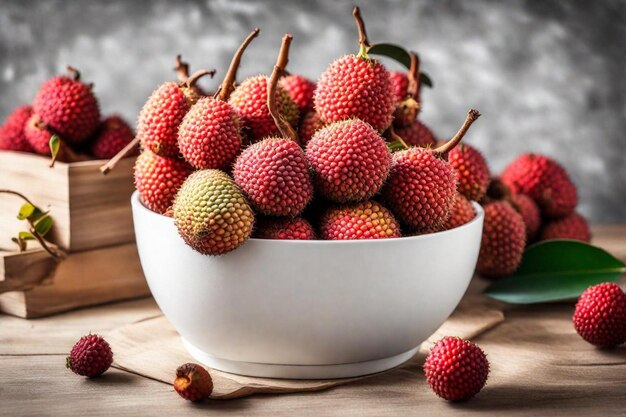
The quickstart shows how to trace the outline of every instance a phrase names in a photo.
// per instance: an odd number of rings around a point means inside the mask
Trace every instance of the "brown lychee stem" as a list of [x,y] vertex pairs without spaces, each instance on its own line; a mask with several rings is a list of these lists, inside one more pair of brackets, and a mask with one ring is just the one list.
[[180,82],[187,82],[187,81],[189,77],[189,64],[186,62],[182,61],[182,56],[183,55],[179,54],[176,57],[176,64],[174,68],[175,71]]
[[116,165],[120,160],[124,158],[132,151],[138,146],[140,140],[138,136],[137,136],[130,142],[112,158],[106,163],[100,167],[100,172],[104,175],[108,174]]
[[237,71],[240,65],[241,59],[246,49],[253,39],[257,37],[260,32],[260,28],[255,28],[242,43],[233,57],[227,73],[220,87],[220,91],[218,96],[218,100],[227,101],[234,87],[234,84],[236,79]]
[[353,10],[353,15],[355,19],[357,25],[359,36],[359,42],[360,48],[358,56],[365,58],[367,58],[367,51],[371,46],[368,39],[366,31],[364,22],[360,13],[360,10],[358,6],[355,6]]
[[420,61],[418,56],[415,52],[411,51],[410,53],[411,61],[410,68],[408,74],[408,82],[407,93],[409,97],[413,97],[417,101],[419,101],[420,79]]
[[476,109],[471,109],[468,114],[462,126],[457,133],[452,139],[441,146],[433,150],[433,152],[441,156],[445,156],[449,152],[461,141],[469,129],[472,124],[480,117],[480,113]]
[[406,149],[410,148],[409,147],[402,137],[398,135],[392,125],[388,129],[388,130],[390,137],[393,141],[397,141],[402,144],[402,146]]
[[278,81],[283,74],[288,62],[288,57],[290,44],[293,38],[291,34],[287,34],[283,37],[280,51],[270,79],[267,88],[267,103],[268,109],[283,137],[294,140],[298,144],[300,143],[297,135],[290,123],[285,120],[279,112],[276,103],[276,93]]
[[203,77],[207,75],[211,75],[211,79],[215,74],[216,70],[210,70],[202,69],[204,70],[199,70],[197,71],[187,79],[184,83],[188,88],[190,88],[194,87],[198,80]]
[[80,79],[80,72],[75,68],[69,65],[66,66],[67,70],[70,74],[70,76],[74,79],[72,80],[79,81]]

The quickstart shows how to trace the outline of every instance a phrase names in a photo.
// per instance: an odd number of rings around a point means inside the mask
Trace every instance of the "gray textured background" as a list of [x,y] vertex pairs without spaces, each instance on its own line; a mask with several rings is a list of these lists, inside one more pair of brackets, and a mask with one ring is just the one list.
[[[486,154],[494,171],[498,171],[519,152],[531,150],[557,157],[570,171],[581,193],[580,211],[596,222],[625,221],[626,217],[626,7],[625,1],[414,1],[359,1],[372,42],[390,41],[420,52],[424,69],[435,81],[435,90],[425,90],[423,119],[443,138],[457,130],[468,108],[475,107],[484,114],[467,139]],[[217,1],[160,1],[148,2],[96,1],[0,1],[0,119],[15,106],[30,101],[42,80],[63,70],[68,62],[80,69],[86,81],[93,81],[104,112],[117,111],[133,121],[144,100],[160,82],[173,78],[173,57],[180,52],[192,65],[192,71],[200,67],[217,68],[219,76],[203,85],[214,89],[238,44],[255,25],[263,29],[260,37],[250,46],[239,76],[270,72],[283,34],[290,31],[294,36],[289,69],[316,79],[330,61],[343,54],[358,51],[351,2]]]

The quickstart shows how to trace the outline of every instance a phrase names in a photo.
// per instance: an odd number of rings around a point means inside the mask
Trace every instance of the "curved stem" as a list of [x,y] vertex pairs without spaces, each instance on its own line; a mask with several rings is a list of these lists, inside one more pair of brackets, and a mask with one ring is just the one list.
[[415,52],[411,51],[410,54],[411,59],[411,63],[410,68],[408,74],[408,82],[407,92],[408,96],[413,97],[417,102],[419,97],[420,83],[420,61],[418,56]]
[[80,72],[75,68],[69,65],[66,66],[67,70],[70,74],[70,76],[74,79],[72,80],[79,81],[80,79]]
[[290,44],[293,38],[291,34],[287,34],[283,37],[280,51],[270,79],[267,88],[267,103],[268,109],[283,137],[294,140],[295,142],[299,144],[299,139],[293,128],[280,114],[276,104],[276,91],[279,78],[282,76],[288,62],[288,57]]
[[475,109],[471,109],[468,114],[462,126],[457,133],[452,139],[441,146],[433,150],[433,152],[439,155],[444,156],[456,146],[461,140],[465,135],[472,124],[479,118],[481,114]]
[[216,72],[216,70],[211,70],[211,71],[203,69],[204,70],[199,70],[197,71],[187,79],[184,83],[188,88],[190,88],[194,87],[198,80],[202,77],[206,75],[210,75],[212,79]]
[[353,10],[353,15],[355,19],[357,25],[359,36],[359,42],[360,48],[358,56],[365,58],[367,58],[367,51],[371,46],[368,39],[366,31],[364,22],[360,13],[360,10],[358,6],[355,6]]
[[408,149],[409,147],[402,137],[398,135],[392,125],[388,129],[389,134],[391,139],[394,141],[398,141],[404,148],[404,149]]
[[174,68],[175,71],[180,82],[185,82],[188,80],[189,76],[189,64],[186,62],[182,61],[182,56],[183,55],[179,54],[176,57],[176,64]]
[[27,198],[27,197],[20,193],[19,192],[7,189],[0,189],[0,194],[11,194],[19,197],[25,201],[27,203],[33,206],[35,206],[35,204]]
[[115,166],[120,160],[127,156],[127,154],[131,152],[138,145],[140,140],[138,136],[137,136],[130,142],[112,158],[110,160],[100,167],[100,172],[104,175],[108,174]]
[[234,87],[237,71],[239,67],[243,53],[252,40],[257,37],[260,32],[260,28],[255,28],[242,43],[233,57],[227,73],[220,87],[220,91],[218,96],[218,100],[227,101]]

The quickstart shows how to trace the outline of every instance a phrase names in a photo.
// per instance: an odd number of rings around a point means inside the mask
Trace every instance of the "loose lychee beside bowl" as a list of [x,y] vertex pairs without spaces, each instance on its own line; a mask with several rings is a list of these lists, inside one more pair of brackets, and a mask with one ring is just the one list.
[[172,218],[154,212],[146,208],[135,193],[131,199],[138,250],[145,275],[153,296],[166,317],[180,334],[189,353],[197,360],[212,368],[238,374],[263,377],[316,379],[358,376],[382,371],[399,365],[412,357],[420,346],[452,313],[465,293],[474,271],[479,251],[484,213],[480,206],[474,203],[477,215],[471,222],[450,230],[420,236],[374,240],[336,241],[251,239],[235,251],[219,256],[202,255],[186,245],[179,235]]

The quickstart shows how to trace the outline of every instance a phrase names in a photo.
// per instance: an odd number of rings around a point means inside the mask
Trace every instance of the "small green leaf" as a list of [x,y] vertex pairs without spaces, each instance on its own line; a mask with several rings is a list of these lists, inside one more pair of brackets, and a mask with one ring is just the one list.
[[403,143],[398,140],[394,140],[396,141],[388,142],[387,145],[388,149],[393,152],[393,151],[402,150],[406,149],[406,147]]
[[[386,43],[372,45],[367,51],[368,54],[383,56],[393,59],[408,69],[411,67],[411,57],[408,51],[397,45]],[[430,76],[426,73],[420,71],[420,81],[422,85],[433,89],[434,84]]]
[[30,217],[34,213],[37,208],[33,205],[29,203],[24,203],[21,207],[18,213],[17,218],[20,220],[24,220]]
[[24,240],[14,237],[10,239],[19,246],[18,247],[18,248],[20,252],[23,252],[25,249],[26,251],[26,243]]
[[51,152],[52,158],[50,167],[54,166],[54,164],[58,155],[60,149],[61,143],[60,137],[57,135],[52,135],[49,141],[49,145]]
[[35,209],[33,213],[28,217],[28,220],[31,222],[35,222],[43,216],[49,214],[46,212],[44,212],[37,207],[35,207]]
[[621,261],[602,249],[583,242],[571,240],[548,240],[530,246],[525,252],[520,266],[514,275],[495,282],[484,291],[485,295],[498,300],[515,304],[529,304],[574,299],[590,286],[605,282],[615,282],[626,272],[626,265]]
[[34,224],[35,231],[39,234],[39,235],[44,236],[49,232],[53,225],[53,221],[51,217],[49,215],[45,215]]
[[30,232],[24,231],[22,231],[18,233],[18,239],[25,241],[32,240],[36,240],[36,239]]

